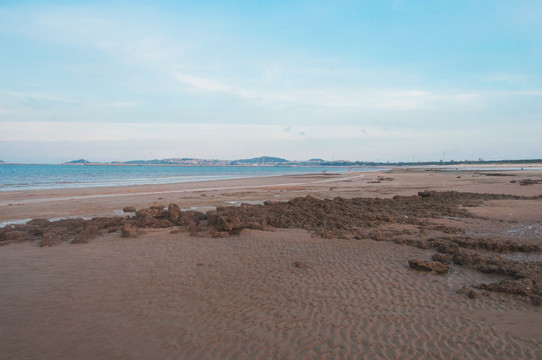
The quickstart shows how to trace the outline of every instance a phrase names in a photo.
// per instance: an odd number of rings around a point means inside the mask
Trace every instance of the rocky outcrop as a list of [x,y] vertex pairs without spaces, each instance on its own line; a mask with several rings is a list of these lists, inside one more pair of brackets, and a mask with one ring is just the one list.
[[[483,284],[482,290],[500,291],[529,297],[535,305],[542,303],[542,264],[538,262],[526,262],[510,260],[497,254],[504,252],[542,252],[542,246],[538,243],[464,236],[458,228],[431,223],[428,219],[450,218],[477,218],[465,209],[480,204],[484,201],[501,199],[530,200],[538,199],[542,196],[526,197],[497,194],[484,194],[424,191],[415,196],[396,196],[391,199],[351,198],[318,199],[311,196],[296,198],[286,202],[267,201],[262,205],[243,204],[238,207],[218,207],[206,214],[196,211],[182,211],[178,205],[170,203],[166,210],[162,204],[134,211],[136,216],[104,218],[96,218],[91,220],[69,219],[52,222],[46,219],[34,219],[23,225],[11,225],[0,229],[0,244],[23,241],[38,241],[41,246],[51,246],[60,242],[85,243],[105,232],[121,231],[122,237],[134,237],[142,234],[144,228],[160,228],[175,227],[172,233],[187,231],[197,236],[227,237],[246,229],[266,230],[272,228],[302,228],[324,238],[343,237],[354,239],[372,239],[376,241],[388,241],[436,251],[429,260],[412,259],[408,262],[410,267],[417,270],[447,273],[452,266],[464,266],[485,273],[494,273],[507,279],[493,284]],[[484,221],[480,217],[474,221]]]

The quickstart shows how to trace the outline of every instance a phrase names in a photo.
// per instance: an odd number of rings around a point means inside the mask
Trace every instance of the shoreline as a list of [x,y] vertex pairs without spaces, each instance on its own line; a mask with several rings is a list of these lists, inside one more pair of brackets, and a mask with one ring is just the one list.
[[[0,192],[0,223],[15,222],[35,218],[59,218],[80,216],[86,218],[117,215],[125,206],[145,207],[161,204],[166,206],[171,202],[178,203],[183,209],[206,208],[229,205],[233,202],[259,201],[272,200],[285,201],[295,197],[310,195],[320,198],[345,197],[391,197],[395,195],[412,195],[424,190],[452,190],[466,192],[485,192],[502,193],[526,196],[536,195],[537,186],[520,186],[511,182],[523,179],[542,179],[542,170],[506,170],[505,176],[489,176],[478,170],[464,170],[456,171],[415,168],[398,168],[383,171],[334,174],[302,174],[269,176],[162,184],[114,186],[34,190],[10,191]],[[497,172],[488,170],[489,175]]]
[[[398,170],[411,171],[456,171],[469,172],[492,171],[535,171],[542,170],[542,164],[535,163],[517,164],[483,164],[474,166],[470,164],[450,165],[417,165],[399,166],[395,165],[366,167],[362,166],[333,166],[263,165],[254,166],[240,165],[189,165],[167,164],[110,164],[92,163],[90,164],[4,164],[2,165],[41,166],[73,166],[78,167],[87,165],[92,166],[126,166],[200,168],[244,168],[251,169],[274,168],[309,168],[318,169],[318,172],[294,173],[260,174],[256,173],[249,174],[217,174],[213,175],[175,174],[171,176],[153,177],[146,173],[143,178],[138,177],[131,179],[120,179],[114,182],[109,181],[85,182],[70,182],[52,183],[44,185],[33,185],[23,184],[19,185],[7,184],[0,186],[0,194],[6,192],[37,191],[76,189],[84,190],[88,188],[119,188],[131,186],[154,186],[201,182],[202,183],[223,180],[233,180],[253,178],[261,178],[282,176],[313,175],[319,175],[321,170],[331,169],[333,171],[329,175],[352,173],[375,173]],[[333,172],[339,169],[349,171]],[[171,180],[172,176],[176,178]]]
[[[204,194],[208,192],[214,193],[223,191],[230,192],[237,190],[248,190],[255,191],[262,189],[287,188],[348,181],[364,177],[366,173],[352,173],[348,174],[318,174],[282,175],[190,182],[163,184],[76,188],[37,190],[30,190],[7,192],[0,192],[0,223],[0,227],[13,223],[21,223],[36,218],[62,219],[80,216],[86,218],[90,218],[94,216],[109,216],[118,215],[123,206],[112,208],[110,200],[117,198],[121,201],[126,199],[127,206],[133,206],[134,198],[141,198],[136,203],[151,201],[153,197],[158,196],[185,194]],[[54,204],[58,205],[65,202],[94,202],[103,208],[101,212],[89,213],[84,208],[64,214],[57,212],[48,212],[46,216],[40,216],[40,210],[36,211],[23,212],[23,217],[15,218],[22,212],[13,212],[14,207],[32,208],[32,204]],[[214,207],[220,205],[227,205],[232,201],[218,198],[210,202],[214,205],[197,206],[193,199],[185,209],[204,208]],[[163,200],[162,197],[155,200]],[[249,199],[245,201],[256,201]]]
[[[330,169],[328,167],[306,166],[301,167],[283,166],[193,166],[175,165],[174,167],[186,169],[181,171],[168,171],[173,167],[169,165],[156,165],[152,164],[141,168],[152,166],[162,168],[157,172],[143,169],[131,172],[103,172],[104,169],[97,171],[65,172],[59,171],[65,165],[35,165],[53,167],[54,171],[46,172],[43,178],[37,171],[30,171],[30,175],[23,171],[5,172],[6,177],[2,179],[4,184],[0,186],[0,193],[5,192],[64,189],[74,188],[78,189],[149,185],[162,185],[195,182],[203,182],[219,180],[231,180],[251,178],[297,175],[314,175]],[[331,169],[331,174],[350,173],[351,167],[342,166]],[[388,170],[384,168],[358,168],[358,173],[364,173]],[[33,179],[30,183],[19,183],[19,177],[25,180],[28,176]],[[34,165],[23,165],[21,166],[30,168]],[[80,168],[79,164],[74,166]]]

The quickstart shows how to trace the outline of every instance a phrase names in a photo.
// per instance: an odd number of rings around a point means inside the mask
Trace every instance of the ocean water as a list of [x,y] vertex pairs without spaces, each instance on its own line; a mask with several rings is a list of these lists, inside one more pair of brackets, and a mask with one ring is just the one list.
[[[302,167],[268,166],[229,167],[211,166],[135,166],[79,165],[0,165],[0,191],[10,191],[94,187],[177,183],[268,176],[273,176],[297,174],[319,174],[326,169],[330,174],[345,173],[351,168],[345,167]],[[383,170],[379,168],[353,168],[354,172],[369,172]]]

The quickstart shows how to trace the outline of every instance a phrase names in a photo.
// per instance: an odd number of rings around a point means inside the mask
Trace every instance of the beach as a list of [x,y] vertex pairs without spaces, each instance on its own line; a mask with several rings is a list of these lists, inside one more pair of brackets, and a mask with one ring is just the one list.
[[[533,359],[542,358],[542,315],[539,290],[542,283],[542,170],[397,169],[371,173],[293,175],[174,184],[1,192],[0,197],[0,222],[23,223],[33,218],[68,219],[64,228],[51,231],[55,224],[44,221],[2,233],[0,250],[0,358],[70,359],[75,358],[140,359],[158,358],[213,359],[508,359],[512,358]],[[130,206],[139,211],[123,212]]]

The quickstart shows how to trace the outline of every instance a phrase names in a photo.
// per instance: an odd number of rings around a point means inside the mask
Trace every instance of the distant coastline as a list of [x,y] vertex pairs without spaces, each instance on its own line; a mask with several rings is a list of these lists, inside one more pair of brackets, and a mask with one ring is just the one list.
[[336,160],[328,161],[321,159],[312,159],[304,161],[294,161],[276,157],[263,156],[255,158],[234,160],[205,159],[191,158],[175,158],[144,160],[117,161],[107,162],[96,162],[83,159],[74,160],[59,164],[44,164],[10,163],[0,160],[0,165],[52,165],[91,166],[196,166],[200,167],[205,166],[214,167],[218,166],[231,167],[250,167],[263,166],[270,167],[274,166],[301,167],[312,167],[316,166],[327,167],[377,167],[384,166],[388,167],[392,166],[396,167],[413,166],[421,167],[428,166],[434,166],[491,165],[529,165],[538,164],[542,165],[542,159],[532,159],[470,160],[454,161],[456,160],[444,161],[393,162],[388,161],[382,162]]

